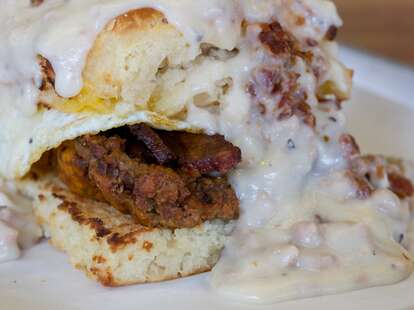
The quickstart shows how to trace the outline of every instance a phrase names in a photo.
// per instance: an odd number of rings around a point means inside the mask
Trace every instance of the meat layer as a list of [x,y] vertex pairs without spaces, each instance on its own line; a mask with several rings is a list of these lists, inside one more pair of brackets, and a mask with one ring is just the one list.
[[[148,227],[187,228],[196,226],[206,221],[216,219],[229,220],[236,219],[239,214],[239,202],[225,175],[241,161],[240,150],[229,143],[221,136],[210,136],[198,134],[156,132],[143,124],[129,128],[136,140],[115,135],[84,136],[61,146],[58,151],[58,169],[60,178],[73,192],[82,196],[108,202],[121,212],[133,215],[137,222]],[[149,152],[155,159],[155,163],[147,158]],[[218,172],[212,176],[207,173]],[[117,132],[122,134],[124,129]]]

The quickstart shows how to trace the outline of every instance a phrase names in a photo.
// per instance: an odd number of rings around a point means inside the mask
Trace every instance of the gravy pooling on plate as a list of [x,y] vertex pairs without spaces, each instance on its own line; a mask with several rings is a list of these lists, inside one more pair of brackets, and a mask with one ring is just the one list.
[[[180,62],[179,56],[171,66],[161,67],[155,78],[177,80],[171,87],[171,98],[184,106],[180,112],[168,117],[186,124],[187,128],[200,129],[209,134],[219,133],[241,150],[243,162],[228,177],[240,201],[241,217],[209,279],[212,287],[220,293],[263,303],[334,293],[397,282],[409,276],[412,270],[412,258],[402,243],[410,221],[410,195],[401,199],[389,189],[388,182],[380,187],[351,166],[359,155],[358,144],[347,132],[341,104],[350,94],[352,73],[336,59],[335,33],[341,22],[332,1],[320,0],[213,0],[147,0],[49,0],[37,2],[5,0],[1,13],[0,60],[0,94],[8,119],[4,119],[7,129],[17,122],[23,123],[17,132],[0,133],[0,138],[7,142],[0,145],[0,154],[7,154],[12,141],[29,141],[27,134],[41,117],[46,123],[51,112],[38,112],[38,102],[44,80],[39,63],[39,56],[47,60],[53,70],[53,91],[63,100],[74,100],[87,86],[82,75],[89,51],[98,35],[110,20],[131,10],[150,7],[163,13],[169,23],[176,27],[186,39],[188,46],[181,58],[192,61]],[[10,178],[23,176],[35,160],[21,153],[27,146],[16,146],[0,168],[1,175]],[[124,114],[137,113],[136,102],[129,102],[124,98],[116,98],[113,104],[127,107]],[[58,143],[41,145],[45,150],[54,148]],[[71,139],[81,133],[76,132],[64,139]],[[63,112],[73,118],[78,114]],[[35,153],[29,146],[28,154]],[[388,178],[384,170],[384,181]]]

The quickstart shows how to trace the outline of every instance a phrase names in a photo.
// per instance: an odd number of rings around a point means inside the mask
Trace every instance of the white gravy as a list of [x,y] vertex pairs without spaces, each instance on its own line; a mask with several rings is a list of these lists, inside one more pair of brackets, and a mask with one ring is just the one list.
[[[0,94],[13,94],[14,104],[19,105],[21,113],[34,114],[40,78],[36,57],[39,53],[50,61],[56,74],[56,92],[63,97],[70,97],[79,93],[83,86],[82,71],[88,51],[97,35],[109,20],[131,9],[149,7],[159,9],[187,38],[194,56],[199,53],[199,43],[205,42],[230,51],[237,46],[241,53],[228,61],[204,60],[204,70],[187,73],[186,84],[195,95],[210,91],[199,77],[231,77],[233,84],[231,90],[220,98],[221,104],[220,113],[215,114],[189,101],[187,122],[211,132],[219,132],[243,150],[243,164],[229,177],[241,201],[241,217],[236,228],[211,276],[211,286],[220,293],[261,303],[266,303],[331,293],[399,281],[410,275],[412,263],[408,253],[394,240],[408,228],[409,210],[396,196],[387,190],[379,190],[366,200],[355,199],[355,189],[345,176],[347,165],[346,152],[338,141],[345,128],[344,116],[341,111],[320,112],[315,94],[318,86],[327,80],[333,81],[341,90],[347,87],[344,69],[335,59],[335,47],[322,42],[330,26],[340,27],[341,23],[332,2],[324,0],[89,0],[46,0],[38,8],[30,7],[30,0],[3,0],[0,24]],[[246,89],[247,83],[251,82],[254,71],[264,67],[281,65],[278,60],[270,57],[257,40],[257,28],[249,28],[245,39],[240,35],[240,24],[243,19],[254,22],[269,22],[275,19],[302,43],[310,39],[319,44],[310,49],[319,57],[321,72],[318,78],[307,63],[298,57],[291,71],[300,74],[298,83],[317,120],[317,126],[314,131],[295,116],[282,122],[267,114],[261,116]],[[8,258],[17,257],[16,234],[11,224],[0,222],[0,260],[2,247],[9,249]],[[282,98],[259,93],[257,99],[270,111]],[[331,142],[323,140],[327,135]]]
[[31,204],[30,200],[23,198],[17,193],[11,184],[0,182],[0,263],[5,262],[19,258],[21,254],[21,249],[26,249],[37,243],[40,239],[42,235],[42,230],[37,224],[33,213],[31,209]]

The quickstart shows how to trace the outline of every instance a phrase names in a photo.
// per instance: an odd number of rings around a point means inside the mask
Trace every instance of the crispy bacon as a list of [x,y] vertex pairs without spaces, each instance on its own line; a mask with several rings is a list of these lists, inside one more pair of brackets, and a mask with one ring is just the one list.
[[295,50],[295,42],[293,38],[288,33],[284,31],[281,25],[278,22],[274,22],[270,24],[262,24],[262,30],[259,35],[259,39],[262,43],[271,53],[275,55],[286,54],[293,55]]
[[175,161],[181,169],[185,170],[187,173],[199,175],[211,173],[217,173],[224,175],[241,162],[241,150],[225,140],[223,136],[219,135],[209,135],[178,132],[157,131],[141,123],[140,125],[130,126],[130,130],[139,141],[142,141],[156,159],[159,164],[164,165],[174,165]]
[[139,125],[130,126],[129,128],[134,137],[143,142],[145,145],[156,159],[158,163],[162,165],[167,164],[177,159],[176,156],[155,131],[147,125],[143,124],[137,124]]
[[390,190],[394,192],[399,198],[403,199],[414,196],[414,187],[411,181],[407,178],[399,174],[395,173],[389,173],[388,176],[389,181],[390,185]]
[[289,33],[285,31],[279,22],[274,22],[269,24],[262,24],[261,26],[262,30],[259,34],[259,40],[267,49],[271,53],[275,56],[285,56],[293,60],[294,56],[300,57],[310,64],[313,58],[313,54],[308,51],[304,51],[299,48],[299,44],[295,38]]
[[[261,31],[258,36],[259,40],[274,59],[282,60],[283,65],[264,67],[254,72],[252,81],[248,84],[247,89],[251,96],[257,100],[257,106],[260,113],[265,114],[272,111],[278,120],[286,120],[295,115],[311,128],[315,128],[316,124],[316,118],[313,114],[310,106],[307,102],[307,94],[301,90],[298,84],[299,74],[287,69],[295,64],[295,57],[299,57],[308,63],[312,62],[313,56],[311,53],[300,49],[300,45],[294,37],[283,29],[281,25],[277,22],[261,25]],[[260,100],[262,96],[271,98],[276,95],[280,95],[280,100],[275,108],[265,106]]]
[[214,135],[210,136],[206,135],[181,132],[162,132],[162,138],[175,153],[177,154],[179,166],[188,173],[193,174],[198,174],[219,173],[220,175],[224,175],[237,166],[241,160],[241,150],[225,140],[223,136],[219,135]]

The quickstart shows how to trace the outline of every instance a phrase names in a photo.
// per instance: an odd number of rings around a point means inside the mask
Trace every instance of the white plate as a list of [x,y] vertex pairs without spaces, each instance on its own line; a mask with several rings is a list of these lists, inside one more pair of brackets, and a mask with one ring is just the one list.
[[[134,286],[114,289],[104,288],[85,278],[83,274],[70,266],[66,256],[51,248],[46,242],[27,252],[20,261],[0,265],[0,310],[15,310],[26,309],[35,310],[76,309],[158,309],[181,310],[198,308],[196,310],[219,309],[305,309],[309,310],[318,309],[365,309],[403,310],[414,309],[414,277],[402,283],[392,286],[375,288],[344,294],[284,303],[271,306],[259,307],[232,303],[214,295],[208,290],[207,275],[203,275],[159,284]],[[343,54],[344,61],[356,70],[354,100],[346,106],[351,132],[358,138],[364,152],[383,153],[389,155],[403,155],[408,158],[414,158],[414,72],[397,65],[391,64],[345,48]]]

